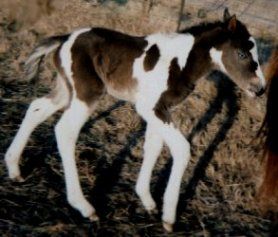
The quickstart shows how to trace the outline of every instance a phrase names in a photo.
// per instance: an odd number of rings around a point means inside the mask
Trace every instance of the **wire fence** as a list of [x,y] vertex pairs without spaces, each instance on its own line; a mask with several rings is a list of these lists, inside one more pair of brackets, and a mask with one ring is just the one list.
[[200,21],[200,19],[218,19],[222,16],[224,8],[228,7],[231,13],[237,15],[239,19],[248,25],[252,32],[258,36],[271,36],[277,39],[278,37],[278,19],[277,15],[278,11],[278,0],[193,0],[195,1],[187,0],[180,0],[182,11],[180,11],[180,15],[178,23],[178,27],[189,24],[192,22]]

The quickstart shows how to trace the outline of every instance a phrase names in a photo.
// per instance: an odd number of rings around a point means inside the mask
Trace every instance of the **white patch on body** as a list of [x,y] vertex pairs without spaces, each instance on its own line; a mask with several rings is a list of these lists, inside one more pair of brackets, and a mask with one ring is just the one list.
[[72,76],[73,75],[72,68],[72,54],[71,50],[74,43],[77,37],[81,34],[91,30],[91,28],[84,28],[75,31],[71,34],[68,40],[63,44],[61,48],[60,53],[61,64],[64,69],[64,71],[69,81],[72,86],[73,90],[73,97],[76,97],[76,92],[74,88],[74,82]]
[[194,42],[194,37],[190,34],[180,34],[176,33],[166,34],[159,33],[157,34],[153,34],[146,37],[147,42],[148,40],[148,45],[145,50],[146,52],[152,45],[156,44],[158,46],[160,54],[159,61],[163,61],[166,64],[174,58],[177,57],[179,66],[182,68],[184,67],[187,61],[188,56],[193,46]]
[[227,74],[227,71],[224,65],[222,60],[222,56],[223,52],[219,50],[218,50],[213,47],[210,51],[211,52],[209,52],[213,62],[215,64],[218,66],[219,66],[220,70],[225,73]]
[[179,65],[182,69],[186,65],[188,56],[194,44],[194,37],[189,34],[156,34],[146,37],[148,44],[145,50],[147,51],[153,44],[157,45],[160,55],[159,59],[153,70],[145,72],[143,64],[145,53],[135,60],[133,67],[133,78],[137,79],[138,84],[135,103],[137,112],[146,120],[147,124],[146,138],[144,148],[144,161],[141,169],[136,187],[137,192],[147,210],[155,209],[155,204],[152,198],[149,190],[150,176],[159,153],[162,147],[162,141],[168,145],[173,158],[173,166],[167,187],[164,195],[163,212],[162,218],[164,222],[172,224],[175,222],[176,214],[176,210],[179,194],[180,186],[183,174],[189,160],[190,154],[190,145],[179,130],[175,128],[173,124],[166,124],[157,117],[153,110],[161,95],[167,88],[169,73],[169,67],[172,61],[176,56]]
[[260,80],[262,86],[265,87],[266,85],[266,81],[261,69],[259,62],[258,57],[257,45],[255,39],[252,37],[250,37],[249,40],[250,41],[254,43],[254,45],[252,49],[250,51],[251,54],[253,59],[258,65],[258,67],[256,71],[255,72],[257,76]]
[[133,76],[138,82],[136,97],[136,103],[145,104],[145,109],[146,113],[140,115],[146,120],[148,120],[148,113],[152,111],[160,96],[167,88],[168,79],[169,75],[169,67],[172,60],[176,57],[181,68],[185,66],[189,54],[193,46],[194,42],[194,37],[189,34],[156,34],[146,37],[148,44],[145,50],[146,52],[152,45],[156,44],[159,50],[160,55],[159,59],[154,68],[150,71],[145,71],[143,64],[146,54],[144,53],[138,58],[134,60],[133,69]]

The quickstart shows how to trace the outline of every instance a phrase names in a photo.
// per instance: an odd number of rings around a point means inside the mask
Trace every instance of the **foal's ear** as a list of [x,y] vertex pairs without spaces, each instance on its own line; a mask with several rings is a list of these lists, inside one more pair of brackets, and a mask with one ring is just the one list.
[[229,12],[228,8],[225,8],[223,16],[223,20],[224,22],[228,21],[231,17],[230,13]]
[[237,24],[237,20],[236,15],[234,15],[228,20],[228,24],[227,27],[229,31],[234,32],[236,31]]

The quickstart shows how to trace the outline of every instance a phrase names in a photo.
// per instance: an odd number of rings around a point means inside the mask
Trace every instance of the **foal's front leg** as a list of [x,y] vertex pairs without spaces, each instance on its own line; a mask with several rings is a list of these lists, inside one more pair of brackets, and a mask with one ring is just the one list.
[[83,194],[80,184],[75,159],[75,148],[77,139],[80,131],[82,127],[90,115],[92,110],[83,102],[77,99],[73,99],[70,106],[64,113],[55,128],[56,135],[58,147],[62,160],[65,176],[67,196],[68,202],[76,209],[80,211],[83,216],[88,218],[93,221],[98,220],[94,207],[86,200]]
[[[153,109],[147,109],[144,102],[135,104],[137,111],[148,123],[147,134],[148,136],[148,132],[155,135],[158,144],[161,144],[163,140],[167,145],[173,158],[173,164],[169,180],[164,194],[163,203],[163,214],[162,216],[163,226],[167,231],[171,232],[176,219],[176,210],[179,196],[180,188],[182,177],[187,166],[190,156],[190,145],[183,135],[178,129],[174,127],[173,123],[166,123],[161,120],[155,113]],[[159,152],[153,138],[152,142],[148,143],[150,152],[153,148],[155,153],[148,152],[149,157],[145,156],[142,168],[140,172],[139,178],[137,186],[141,188],[140,197],[147,193],[146,197],[142,199],[143,205],[148,200],[147,197],[150,197],[149,191],[150,174],[156,160]],[[143,177],[145,171],[148,175],[146,180],[144,183]],[[153,130],[149,130],[150,126]],[[146,142],[149,141],[146,137]],[[145,185],[138,185],[141,183]],[[149,164],[151,166],[146,166]]]
[[156,210],[156,205],[151,195],[150,191],[150,187],[151,177],[152,171],[159,155],[163,146],[163,141],[161,137],[155,129],[154,127],[153,127],[149,124],[147,124],[147,128],[145,136],[144,151],[144,157],[143,162],[136,185],[136,192],[140,198],[146,210],[150,213],[155,212]]
[[183,135],[179,130],[175,128],[172,123],[168,125],[162,125],[165,126],[161,130],[162,135],[165,142],[168,146],[171,154],[173,158],[173,163],[172,168],[166,190],[164,194],[163,207],[163,214],[162,218],[163,222],[163,226],[167,231],[171,232],[176,219],[176,211],[179,198],[180,188],[181,183],[183,175],[188,163],[190,156],[190,145]]

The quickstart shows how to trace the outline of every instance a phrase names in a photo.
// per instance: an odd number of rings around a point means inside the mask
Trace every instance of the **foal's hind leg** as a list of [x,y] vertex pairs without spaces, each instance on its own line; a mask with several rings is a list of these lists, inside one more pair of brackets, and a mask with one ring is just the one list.
[[82,191],[79,180],[78,173],[75,160],[75,149],[76,143],[80,130],[91,114],[92,110],[92,106],[95,106],[95,102],[90,106],[78,99],[74,98],[71,103],[69,108],[65,111],[55,128],[56,137],[59,151],[61,156],[64,170],[66,186],[67,196],[68,201],[72,207],[80,211],[83,216],[89,218],[93,221],[97,220],[98,218],[95,213],[95,209],[85,198]]
[[35,128],[58,110],[66,106],[69,100],[69,93],[65,83],[62,78],[58,76],[57,79],[57,85],[53,94],[53,96],[48,96],[37,99],[33,101],[30,105],[28,109],[21,125],[12,143],[8,149],[5,155],[5,160],[9,175],[10,178],[15,179],[19,181],[23,180],[20,175],[19,164],[20,158],[22,153],[31,134]]

